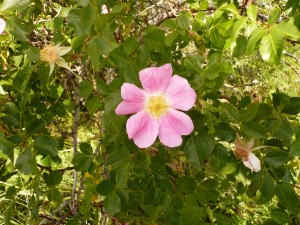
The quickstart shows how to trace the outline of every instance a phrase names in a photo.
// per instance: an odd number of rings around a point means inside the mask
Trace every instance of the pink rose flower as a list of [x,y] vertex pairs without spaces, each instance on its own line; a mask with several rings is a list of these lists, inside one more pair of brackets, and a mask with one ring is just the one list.
[[182,145],[182,135],[190,135],[194,128],[191,118],[181,111],[186,111],[193,107],[196,99],[196,93],[190,86],[187,80],[177,75],[172,76],[172,68],[171,64],[166,64],[160,67],[151,67],[144,69],[139,72],[139,76],[143,89],[139,88],[133,84],[124,83],[121,88],[121,93],[123,100],[117,107],[115,111],[117,115],[123,115],[134,114],[127,120],[126,129],[128,134],[128,138],[133,140],[136,145],[141,148],[146,148],[152,145],[158,136],[161,142],[168,147],[176,147]]
[[0,34],[3,34],[6,26],[6,24],[5,20],[4,20],[0,18]]
[[253,172],[259,172],[261,169],[261,165],[260,160],[251,152],[254,150],[265,147],[266,146],[262,146],[255,148],[253,148],[255,140],[253,138],[247,143],[246,143],[241,139],[239,137],[236,139],[235,146],[235,152],[234,152],[237,158],[241,158],[243,162],[243,164]]

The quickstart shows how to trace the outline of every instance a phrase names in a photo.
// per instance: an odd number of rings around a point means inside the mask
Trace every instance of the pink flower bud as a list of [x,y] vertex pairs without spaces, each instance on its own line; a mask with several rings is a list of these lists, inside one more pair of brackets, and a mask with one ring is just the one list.
[[6,26],[6,24],[5,20],[4,20],[0,18],[0,34],[3,34]]

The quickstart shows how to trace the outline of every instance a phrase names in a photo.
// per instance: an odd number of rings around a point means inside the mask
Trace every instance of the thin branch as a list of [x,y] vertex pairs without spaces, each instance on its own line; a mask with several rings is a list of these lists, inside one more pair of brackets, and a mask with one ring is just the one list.
[[[64,207],[69,204],[70,200],[67,200],[65,201],[56,209],[52,211],[52,215],[53,213],[54,215],[58,213],[59,212],[61,212]],[[40,225],[45,224],[49,221],[56,221],[53,217],[53,216],[40,215],[40,217],[44,218],[44,220],[43,220],[38,224]]]
[[300,62],[300,58],[299,58],[292,54],[285,51],[283,51],[283,55],[284,54],[292,58],[293,58],[298,61],[299,64]]
[[300,78],[300,72],[298,72],[296,68],[290,64],[283,60],[281,60],[282,62],[283,63],[290,67]]
[[[76,155],[78,151],[77,149],[78,145],[78,138],[77,138],[79,122],[80,118],[80,97],[79,86],[78,84],[75,88],[75,106],[74,113],[73,132],[73,155]],[[77,198],[76,191],[77,193],[76,187],[77,189],[77,182],[78,174],[76,170],[74,170],[73,179],[72,193],[71,197],[72,201],[72,207],[73,215],[76,215],[77,213],[78,200]]]

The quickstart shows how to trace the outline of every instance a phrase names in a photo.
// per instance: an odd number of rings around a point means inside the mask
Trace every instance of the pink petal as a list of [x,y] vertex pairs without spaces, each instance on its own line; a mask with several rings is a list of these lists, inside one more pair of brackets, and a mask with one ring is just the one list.
[[126,125],[126,129],[128,134],[128,138],[133,140],[136,145],[140,148],[146,148],[152,145],[155,141],[157,137],[159,129],[159,124],[157,120],[150,116],[147,112],[141,111],[134,115],[129,118]]
[[193,123],[190,117],[184,113],[170,108],[166,115],[161,118],[161,120],[159,132],[159,138],[161,142],[165,145],[169,147],[176,147],[182,144],[182,139],[181,135],[189,135],[193,131],[194,127]]
[[2,19],[0,17],[0,33],[1,35],[4,31],[6,26],[6,22]]
[[121,95],[123,99],[124,100],[134,102],[144,102],[145,100],[145,92],[133,84],[125,83],[124,83],[121,88]]
[[121,94],[123,99],[124,99],[117,107],[115,111],[116,115],[126,115],[136,113],[144,109],[146,103],[145,92],[134,85],[128,83],[124,83],[121,88]]
[[117,107],[115,111],[116,114],[119,115],[127,115],[136,113],[142,110],[143,110],[144,106],[145,105],[139,102],[122,101]]
[[243,163],[243,164],[253,172],[253,171],[255,172],[259,172],[261,170],[261,166],[260,161],[251,151],[248,156],[248,160],[244,160]]
[[100,7],[102,7],[102,14],[107,14],[108,12],[107,6],[104,4]]
[[172,108],[186,111],[192,108],[195,103],[196,99],[196,95],[195,91],[191,88],[187,80],[186,79],[176,75],[174,75],[171,79],[170,83],[165,92],[166,96],[167,95],[170,102]]
[[139,77],[143,87],[146,92],[151,93],[160,92],[164,92],[169,84],[172,74],[172,68],[171,64],[166,64],[160,67],[151,67],[144,69],[139,72]]

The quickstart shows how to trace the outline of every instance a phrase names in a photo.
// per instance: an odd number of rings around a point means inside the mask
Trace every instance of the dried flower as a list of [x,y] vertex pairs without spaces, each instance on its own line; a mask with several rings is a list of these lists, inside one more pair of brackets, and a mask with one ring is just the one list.
[[121,89],[121,93],[123,100],[117,107],[115,111],[117,115],[122,115],[135,114],[127,120],[126,127],[129,139],[133,139],[136,145],[141,148],[145,148],[151,146],[155,141],[158,135],[161,142],[168,147],[175,147],[181,145],[182,141],[181,135],[190,135],[194,128],[193,123],[189,116],[178,110],[186,111],[193,107],[196,99],[196,93],[190,86],[187,80],[177,75],[172,76],[172,68],[171,64],[166,64],[160,67],[151,67],[144,69],[139,72],[139,76],[143,89],[143,90],[134,85],[135,84],[124,83]]
[[238,137],[236,140],[235,145],[235,150],[234,152],[236,157],[240,159],[242,159],[244,165],[248,168],[253,172],[258,172],[261,170],[261,166],[260,161],[252,152],[254,150],[253,148],[255,141],[253,138],[248,142],[246,142]]
[[55,64],[56,64],[61,67],[65,68],[71,71],[70,67],[68,65],[65,61],[61,56],[62,56],[68,53],[72,48],[70,47],[59,47],[59,45],[54,46],[52,45],[48,45],[40,51],[40,56],[41,60],[49,63],[50,69],[50,75],[53,72]]

